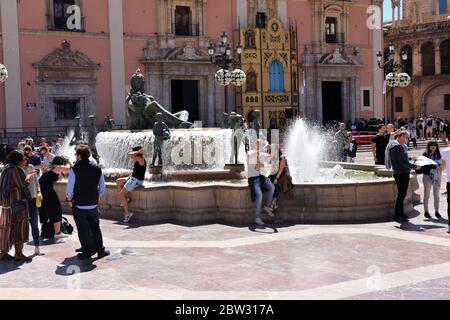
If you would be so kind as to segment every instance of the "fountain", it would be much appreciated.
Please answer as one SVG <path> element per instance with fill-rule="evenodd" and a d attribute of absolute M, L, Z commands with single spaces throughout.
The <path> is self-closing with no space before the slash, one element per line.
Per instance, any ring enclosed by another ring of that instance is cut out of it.
<path fill-rule="evenodd" d="M 229 160 L 232 153 L 230 142 L 232 131 L 228 129 L 209 128 L 205 129 L 194 128 L 171 130 L 171 137 L 163 151 L 166 179 L 153 179 L 149 173 L 144 187 L 135 191 L 130 206 L 135 215 L 137 221 L 145 223 L 159 223 L 165 221 L 174 221 L 194 225 L 198 224 L 223 222 L 235 224 L 246 224 L 254 221 L 254 205 L 251 201 L 246 178 L 240 175 L 231 177 L 223 174 L 223 167 Z M 356 223 L 354 222 L 388 220 L 392 218 L 396 191 L 395 183 L 390 173 L 384 167 L 351 163 L 339 163 L 326 161 L 328 135 L 326 131 L 303 120 L 298 120 L 291 126 L 285 145 L 285 149 L 294 183 L 294 187 L 288 195 L 282 195 L 277 218 L 287 222 L 309 222 Z M 152 154 L 153 136 L 151 131 L 131 132 L 113 131 L 100 133 L 97 137 L 97 147 L 101 162 L 105 167 L 104 171 L 107 175 L 130 174 L 131 162 L 125 155 L 134 145 L 143 145 L 146 151 L 146 158 L 151 159 Z M 122 214 L 115 184 L 108 182 L 106 195 L 101 198 L 100 205 L 104 217 L 119 219 Z M 405 210 L 411 212 L 417 197 L 413 192 L 418 189 L 417 179 L 412 179 L 405 204 Z M 240 162 L 245 163 L 245 148 L 241 145 L 238 158 Z M 57 186 L 62 200 L 64 197 L 65 187 L 64 183 Z"/>
<path fill-rule="evenodd" d="M 132 114 L 134 131 L 111 131 L 99 133 L 96 137 L 96 148 L 105 174 L 109 179 L 106 194 L 100 201 L 103 216 L 119 219 L 122 211 L 116 187 L 112 180 L 131 173 L 132 162 L 127 156 L 134 146 L 143 146 L 148 160 L 153 158 L 155 137 L 152 130 L 156 114 L 171 129 L 163 144 L 156 143 L 158 151 L 160 146 L 164 166 L 159 174 L 147 174 L 144 187 L 134 191 L 130 207 L 137 221 L 156 223 L 169 220 L 191 224 L 212 223 L 220 221 L 230 223 L 251 223 L 254 219 L 254 204 L 250 199 L 250 192 L 245 174 L 241 174 L 240 170 L 224 169 L 246 163 L 245 147 L 235 137 L 242 137 L 238 131 L 240 115 L 234 114 L 226 115 L 229 129 L 211 128 L 192 128 L 185 111 L 175 115 L 170 113 L 144 92 L 144 79 L 138 71 L 132 78 L 132 88 L 127 99 L 128 109 Z M 350 222 L 384 220 L 392 218 L 396 187 L 391 173 L 381 166 L 330 162 L 327 157 L 328 147 L 333 139 L 332 134 L 321 127 L 300 119 L 290 127 L 284 147 L 295 186 L 288 195 L 282 195 L 277 218 L 287 221 L 304 222 Z M 413 193 L 418 188 L 417 179 L 412 179 L 405 205 L 407 212 L 413 211 L 413 200 L 417 200 Z M 64 200 L 65 184 L 59 184 L 59 193 Z M 256 136 L 265 137 L 257 132 Z M 259 120 L 254 126 L 259 127 Z"/>

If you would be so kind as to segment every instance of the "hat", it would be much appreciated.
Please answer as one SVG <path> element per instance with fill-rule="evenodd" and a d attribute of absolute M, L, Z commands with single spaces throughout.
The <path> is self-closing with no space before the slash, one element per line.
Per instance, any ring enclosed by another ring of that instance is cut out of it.
<path fill-rule="evenodd" d="M 141 146 L 137 146 L 133 148 L 132 151 L 135 152 L 139 151 L 144 148 Z"/>

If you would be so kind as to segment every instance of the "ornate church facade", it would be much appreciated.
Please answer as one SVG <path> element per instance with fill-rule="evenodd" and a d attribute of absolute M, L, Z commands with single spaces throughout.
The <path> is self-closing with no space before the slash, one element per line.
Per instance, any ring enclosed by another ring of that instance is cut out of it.
<path fill-rule="evenodd" d="M 139 67 L 146 78 L 146 91 L 171 112 L 188 109 L 191 121 L 202 121 L 204 126 L 220 125 L 224 112 L 237 111 L 246 114 L 251 110 L 260 109 L 264 113 L 263 126 L 268 127 L 271 121 L 281 126 L 287 117 L 298 114 L 317 120 L 327 121 L 360 118 L 383 117 L 382 92 L 382 72 L 375 67 L 375 53 L 382 48 L 382 29 L 369 29 L 366 23 L 370 15 L 369 5 L 381 5 L 381 0 L 229 0 L 32 0 L 19 1 L 0 0 L 1 35 L 0 40 L 0 60 L 9 69 L 9 79 L 0 89 L 0 128 L 13 130 L 30 127 L 69 127 L 74 125 L 74 115 L 80 115 L 82 123 L 86 124 L 90 114 L 96 115 L 99 125 L 107 115 L 124 127 L 129 123 L 125 102 L 130 77 Z M 247 81 L 241 88 L 229 87 L 227 100 L 224 88 L 214 81 L 214 74 L 219 69 L 210 62 L 208 47 L 212 42 L 217 42 L 225 30 L 234 49 L 238 43 L 245 48 L 236 65 L 247 73 Z"/>
<path fill-rule="evenodd" d="M 434 115 L 450 121 L 450 0 L 404 0 L 402 2 L 393 0 L 392 7 L 393 22 L 385 26 L 385 47 L 387 48 L 390 42 L 394 44 L 396 49 L 395 56 L 398 61 L 403 51 L 407 52 L 407 59 L 404 64 L 404 71 L 411 76 L 411 84 L 405 88 L 394 88 L 394 106 L 395 116 L 399 118 L 407 118 Z M 388 99 L 387 107 L 390 113 L 392 106 L 391 99 Z M 389 87 L 386 94 L 390 95 Z"/>

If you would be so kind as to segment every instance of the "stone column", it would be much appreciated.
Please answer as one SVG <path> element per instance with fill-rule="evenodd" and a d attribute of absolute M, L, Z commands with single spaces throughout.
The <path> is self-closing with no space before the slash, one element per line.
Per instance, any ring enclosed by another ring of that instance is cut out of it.
<path fill-rule="evenodd" d="M 214 100 L 215 96 L 215 89 L 214 85 L 215 83 L 214 76 L 212 75 L 208 75 L 205 79 L 204 81 L 206 81 L 205 85 L 207 88 L 207 103 L 205 108 L 207 113 L 207 117 L 208 121 L 207 125 L 209 126 L 213 126 L 217 118 L 216 114 L 217 112 L 217 107 Z"/>
<path fill-rule="evenodd" d="M 8 68 L 8 80 L 3 84 L 5 87 L 5 98 L 6 128 L 22 128 L 22 102 L 20 54 L 19 35 L 17 9 L 18 4 L 17 4 L 16 0 L 0 0 L 0 9 L 2 33 L 3 64 Z"/>
<path fill-rule="evenodd" d="M 440 75 L 441 73 L 441 65 L 440 46 L 440 39 L 436 39 L 434 40 L 435 56 L 435 73 L 436 75 Z"/>
<path fill-rule="evenodd" d="M 395 0 L 393 0 L 391 1 L 392 13 L 392 23 L 394 26 L 395 22 Z"/>
<path fill-rule="evenodd" d="M 124 40 L 123 35 L 124 31 L 123 24 L 123 7 L 122 0 L 109 0 L 109 19 L 110 41 L 110 52 L 111 62 L 110 60 L 111 72 L 112 100 L 112 116 L 114 119 L 116 124 L 121 125 L 126 125 L 127 121 L 126 111 L 124 105 L 124 95 L 126 91 L 125 86 L 125 73 Z"/>
<path fill-rule="evenodd" d="M 170 112 L 172 112 L 171 93 L 171 80 L 169 75 L 164 74 L 162 77 L 163 77 L 162 84 L 163 82 L 163 90 L 162 95 L 163 93 L 162 106 L 167 110 Z"/>
<path fill-rule="evenodd" d="M 373 63 L 373 99 L 374 117 L 378 118 L 382 118 L 384 116 L 383 93 L 383 85 L 384 75 L 383 70 L 378 67 L 377 57 L 375 53 L 379 51 L 382 52 L 384 51 L 383 46 L 383 31 L 380 25 L 380 28 L 376 28 L 372 30 L 372 43 L 373 55 L 372 59 Z"/>
<path fill-rule="evenodd" d="M 412 48 L 413 52 L 412 60 L 413 64 L 413 75 L 419 76 L 422 75 L 421 57 L 420 48 L 421 43 L 414 43 Z"/>
<path fill-rule="evenodd" d="M 316 108 L 313 112 L 313 119 L 319 120 L 323 120 L 323 111 L 322 92 L 322 79 L 319 77 L 317 77 L 316 82 L 316 87 L 313 98 L 315 103 L 311 105 L 316 107 Z"/>
<path fill-rule="evenodd" d="M 314 1 L 312 10 L 313 12 L 313 20 L 312 18 L 313 24 L 313 53 L 320 53 L 320 47 L 323 40 L 322 39 L 321 27 L 322 21 L 322 14 L 321 3 L 318 1 Z"/>

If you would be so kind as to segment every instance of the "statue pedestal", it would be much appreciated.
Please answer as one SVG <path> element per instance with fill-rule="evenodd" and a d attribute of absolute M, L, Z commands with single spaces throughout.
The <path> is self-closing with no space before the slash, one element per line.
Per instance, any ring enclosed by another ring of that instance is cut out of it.
<path fill-rule="evenodd" d="M 149 170 L 151 174 L 155 175 L 157 174 L 161 174 L 162 172 L 162 166 L 154 166 L 149 168 L 151 169 Z"/>
<path fill-rule="evenodd" d="M 237 163 L 239 164 L 226 164 L 224 168 L 226 170 L 231 170 L 237 172 L 241 172 L 245 171 L 245 165 L 243 164 Z"/>

